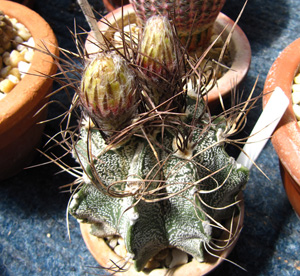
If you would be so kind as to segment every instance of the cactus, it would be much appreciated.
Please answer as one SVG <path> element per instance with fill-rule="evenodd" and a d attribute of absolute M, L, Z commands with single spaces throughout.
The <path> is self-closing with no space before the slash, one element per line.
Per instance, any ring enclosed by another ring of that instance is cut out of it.
<path fill-rule="evenodd" d="M 223 121 L 216 121 L 209 130 L 201 134 L 201 128 L 193 132 L 193 136 L 183 153 L 178 146 L 180 138 L 169 130 L 165 135 L 162 145 L 164 149 L 156 148 L 154 153 L 146 140 L 137 137 L 118 148 L 107 150 L 107 146 L 97 129 L 92 129 L 88 135 L 87 128 L 81 128 L 81 139 L 76 145 L 75 156 L 85 169 L 86 173 L 84 185 L 74 197 L 69 209 L 70 213 L 83 222 L 92 223 L 95 227 L 94 232 L 100 237 L 115 234 L 122 236 L 125 240 L 127 251 L 132 254 L 137 270 L 142 270 L 148 260 L 162 250 L 169 247 L 176 247 L 190 254 L 199 261 L 203 261 L 204 243 L 210 243 L 213 227 L 210 218 L 220 221 L 232 217 L 234 207 L 225 207 L 236 202 L 238 194 L 247 182 L 249 171 L 245 168 L 239 168 L 233 159 L 226 154 L 223 143 L 220 138 L 225 125 Z M 89 142 L 91 151 L 87 150 Z M 159 156 L 159 165 L 156 157 Z"/>
<path fill-rule="evenodd" d="M 14 37 L 16 33 L 16 32 L 11 22 L 5 15 L 1 10 L 0 12 L 0 53 L 2 53 L 10 48 L 11 44 L 11 41 Z"/>
<path fill-rule="evenodd" d="M 137 270 L 141 271 L 152 257 L 167 248 L 177 248 L 186 252 L 200 262 L 204 262 L 207 245 L 213 243 L 215 230 L 221 228 L 222 221 L 230 219 L 239 213 L 237 198 L 248 179 L 249 171 L 235 162 L 225 151 L 226 137 L 232 121 L 222 116 L 212 117 L 207 110 L 205 99 L 201 94 L 204 85 L 198 61 L 189 60 L 189 56 L 178 48 L 178 38 L 161 15 L 149 19 L 139 42 L 139 49 L 128 60 L 112 47 L 103 51 L 86 65 L 76 98 L 83 109 L 84 116 L 81 122 L 79 134 L 73 140 L 72 151 L 74 157 L 82 167 L 82 175 L 77 182 L 81 184 L 74 194 L 68 208 L 69 213 L 82 222 L 92 224 L 92 233 L 100 238 L 118 234 L 123 238 L 129 255 L 134 262 Z M 186 84 L 190 79 L 199 98 L 189 98 Z M 150 53 L 145 45 L 147 41 L 163 41 L 163 43 L 152 43 Z M 170 101 L 167 109 L 159 109 L 167 97 Z M 146 96 L 149 91 L 155 91 L 156 95 L 153 101 Z M 148 26 L 147 24 L 158 24 L 161 31 Z M 155 34 L 148 31 L 153 29 Z"/>
<path fill-rule="evenodd" d="M 162 1 L 146 0 L 148 1 L 140 0 L 130 0 L 135 10 L 139 22 L 142 26 L 152 15 L 160 15 L 167 16 L 174 24 L 180 38 L 183 43 L 189 43 L 188 49 L 193 50 L 199 47 L 206 47 L 211 37 L 213 24 L 219 13 L 225 3 L 225 0 L 203 0 L 181 1 L 169 0 Z"/>

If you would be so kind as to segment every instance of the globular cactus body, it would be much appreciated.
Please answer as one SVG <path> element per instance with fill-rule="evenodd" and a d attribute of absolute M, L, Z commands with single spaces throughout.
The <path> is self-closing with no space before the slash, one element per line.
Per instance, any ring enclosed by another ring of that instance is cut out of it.
<path fill-rule="evenodd" d="M 102 236 L 114 233 L 123 236 L 128 252 L 132 255 L 138 270 L 142 269 L 148 260 L 160 251 L 168 247 L 176 247 L 192 255 L 199 261 L 203 261 L 204 248 L 202 244 L 210 242 L 213 227 L 209 218 L 222 219 L 231 218 L 234 207 L 226 208 L 228 204 L 234 203 L 237 199 L 238 194 L 247 182 L 249 171 L 245 168 L 239 168 L 226 153 L 223 145 L 219 143 L 220 124 L 214 126 L 201 137 L 195 133 L 192 143 L 196 145 L 191 148 L 188 160 L 176 152 L 171 145 L 179 138 L 170 132 L 166 133 L 163 144 L 166 150 L 156 149 L 162 165 L 157 165 L 157 159 L 147 141 L 140 138 L 133 138 L 127 143 L 116 149 L 106 151 L 106 144 L 97 130 L 92 130 L 90 139 L 87 134 L 85 128 L 82 129 L 81 138 L 77 146 L 76 157 L 85 167 L 88 174 L 83 188 L 78 192 L 71 205 L 70 210 L 71 214 L 84 222 L 93 223 L 96 229 L 95 234 Z M 131 193 L 131 196 L 115 197 L 108 195 L 105 188 L 95 188 L 101 186 L 99 181 L 113 193 L 124 194 Z M 163 193 L 171 195 L 170 198 L 159 200 Z M 160 187 L 162 182 L 164 187 L 160 192 L 150 192 Z M 91 156 L 88 158 L 88 138 L 90 142 Z M 87 161 L 93 156 L 92 164 Z"/>

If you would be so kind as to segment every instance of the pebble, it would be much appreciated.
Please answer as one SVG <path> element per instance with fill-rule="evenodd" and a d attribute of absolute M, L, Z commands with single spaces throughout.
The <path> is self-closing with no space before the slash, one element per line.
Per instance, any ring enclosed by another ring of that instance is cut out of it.
<path fill-rule="evenodd" d="M 298 84 L 294 83 L 292 86 L 292 91 L 295 92 L 299 92 L 300 90 L 300 84 Z"/>
<path fill-rule="evenodd" d="M 118 238 L 114 237 L 111 239 L 110 239 L 108 243 L 111 248 L 114 249 L 115 249 L 115 248 L 118 244 Z"/>
<path fill-rule="evenodd" d="M 16 84 L 12 82 L 12 81 L 8 79 L 5 79 L 1 81 L 0 84 L 0 91 L 2 91 L 4 93 L 8 93 L 13 89 Z"/>
<path fill-rule="evenodd" d="M 294 79 L 294 83 L 296 84 L 300 84 L 300 73 L 296 75 Z"/>
<path fill-rule="evenodd" d="M 172 250 L 172 260 L 169 266 L 169 268 L 172 268 L 176 266 L 186 264 L 188 261 L 188 254 L 176 248 L 175 248 L 173 249 Z"/>
<path fill-rule="evenodd" d="M 295 91 L 297 92 L 293 92 L 292 95 L 292 100 L 293 104 L 299 104 L 300 102 L 300 91 Z"/>
<path fill-rule="evenodd" d="M 123 238 L 122 237 L 118 237 L 118 244 L 123 245 L 125 246 L 125 242 Z"/>
<path fill-rule="evenodd" d="M 299 122 L 300 119 L 300 105 L 296 104 L 293 104 L 293 109 L 296 117 Z"/>
<path fill-rule="evenodd" d="M 120 256 L 124 258 L 125 258 L 127 254 L 127 249 L 126 251 L 125 245 L 122 245 L 118 244 L 114 249 L 115 253 Z"/>
<path fill-rule="evenodd" d="M 21 78 L 23 78 L 26 73 L 27 73 L 29 69 L 31 64 L 27 62 L 23 61 L 20 61 L 18 64 L 18 69 L 21 75 Z"/>
<path fill-rule="evenodd" d="M 293 110 L 295 114 L 296 118 L 298 122 L 297 122 L 300 127 L 300 69 L 299 69 L 294 78 L 292 86 L 292 96 Z"/>

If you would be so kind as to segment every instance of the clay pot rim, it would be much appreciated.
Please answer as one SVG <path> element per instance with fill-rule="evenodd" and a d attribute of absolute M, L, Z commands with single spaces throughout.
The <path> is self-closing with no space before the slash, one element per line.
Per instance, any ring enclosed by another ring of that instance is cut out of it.
<path fill-rule="evenodd" d="M 55 74 L 57 66 L 52 62 L 54 61 L 50 54 L 45 54 L 37 50 L 35 50 L 29 71 L 20 82 L 14 87 L 12 91 L 5 96 L 0 102 L 0 115 L 1 133 L 7 129 L 13 127 L 16 122 L 27 115 L 40 101 L 46 97 L 47 89 L 39 90 L 38 88 L 46 84 L 50 87 L 52 81 L 45 76 Z M 27 27 L 35 41 L 35 48 L 36 48 L 45 50 L 45 46 L 51 54 L 58 56 L 59 53 L 56 38 L 49 24 L 38 14 L 34 11 L 23 5 L 15 2 L 1 0 L 1 10 L 9 16 L 16 19 Z M 36 76 L 38 73 L 39 77 Z"/>
<path fill-rule="evenodd" d="M 222 78 L 218 79 L 217 84 L 208 94 L 208 102 L 213 105 L 218 103 L 221 95 L 224 98 L 230 96 L 233 87 L 238 86 L 243 80 L 247 74 L 251 63 L 251 49 L 250 44 L 245 34 L 240 27 L 236 24 L 229 47 L 234 51 L 235 55 L 232 63 L 231 70 L 229 70 L 224 74 Z M 116 9 L 105 16 L 98 24 L 99 29 L 105 34 L 110 28 L 107 23 L 107 21 L 113 23 L 117 21 L 121 17 L 122 13 L 129 16 L 128 22 L 133 22 L 135 19 L 135 13 L 131 3 Z M 225 27 L 227 27 L 222 36 L 226 37 L 234 25 L 234 21 L 224 14 L 220 12 L 216 21 L 217 29 L 220 33 Z M 92 32 L 88 36 L 85 45 L 85 47 L 89 53 L 97 52 L 97 47 Z"/>
<path fill-rule="evenodd" d="M 263 107 L 266 105 L 271 95 L 271 93 L 277 85 L 282 89 L 289 99 L 289 105 L 287 109 L 272 136 L 272 143 L 281 163 L 300 188 L 300 127 L 299 127 L 292 107 L 291 90 L 291 86 L 293 82 L 293 79 L 300 65 L 300 37 L 284 49 L 277 58 L 271 67 L 266 79 L 264 88 Z"/>

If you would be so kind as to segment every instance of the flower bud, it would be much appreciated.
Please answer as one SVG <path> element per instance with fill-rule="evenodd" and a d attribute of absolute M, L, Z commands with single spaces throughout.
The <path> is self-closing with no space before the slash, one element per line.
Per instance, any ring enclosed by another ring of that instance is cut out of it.
<path fill-rule="evenodd" d="M 86 67 L 83 73 L 80 95 L 81 102 L 88 114 L 99 128 L 107 135 L 111 135 L 114 131 L 119 130 L 129 124 L 136 109 L 136 100 L 135 75 L 123 58 L 116 54 L 107 54 L 101 53 L 94 58 Z"/>
<path fill-rule="evenodd" d="M 144 29 L 139 55 L 139 65 L 146 70 L 143 70 L 146 75 L 156 81 L 162 78 L 168 79 L 173 76 L 173 73 L 176 68 L 176 54 L 175 41 L 173 32 L 172 27 L 169 21 L 166 17 L 162 16 L 151 16 L 147 21 Z"/>

